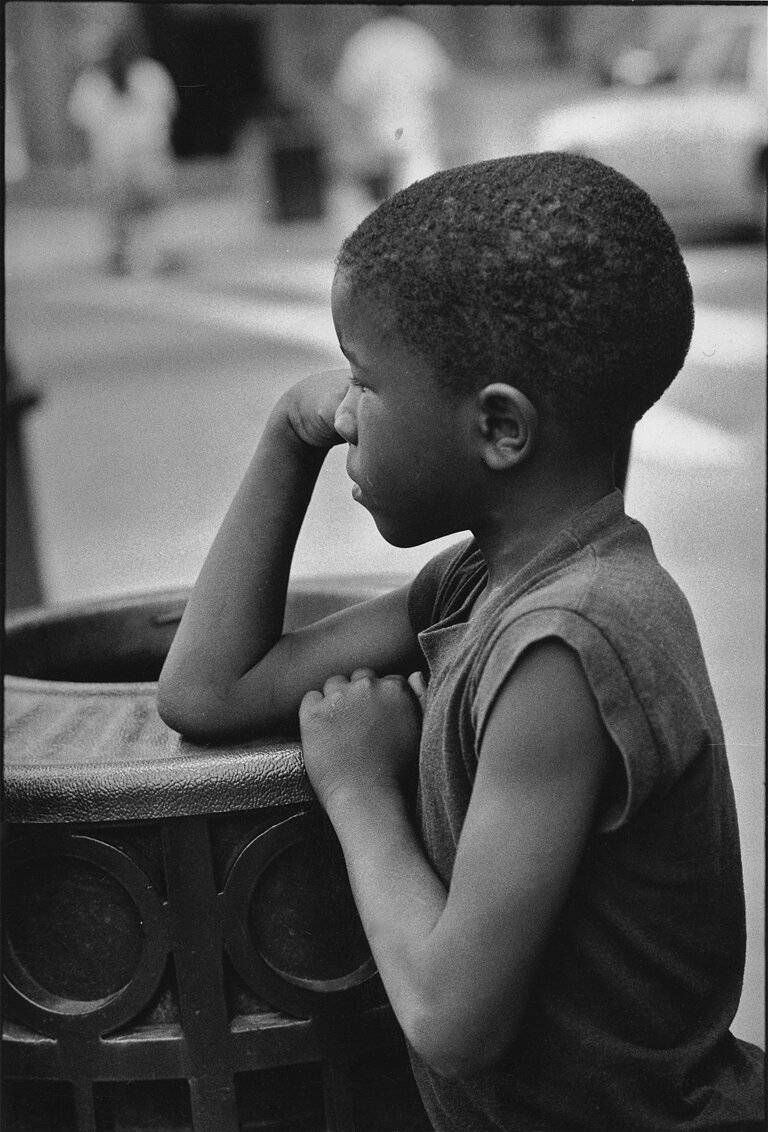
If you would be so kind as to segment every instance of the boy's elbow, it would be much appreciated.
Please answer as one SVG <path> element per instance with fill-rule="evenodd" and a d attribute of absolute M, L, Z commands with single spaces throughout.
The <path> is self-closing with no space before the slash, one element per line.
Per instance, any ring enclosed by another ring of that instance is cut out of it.
<path fill-rule="evenodd" d="M 501 1058 L 514 1039 L 515 1034 L 508 1016 L 501 1027 L 489 1019 L 471 1019 L 459 1010 L 446 1015 L 444 1010 L 425 1012 L 408 1020 L 404 1028 L 411 1047 L 426 1065 L 441 1076 L 452 1079 L 474 1075 L 491 1069 Z"/>
<path fill-rule="evenodd" d="M 162 721 L 171 729 L 185 735 L 189 729 L 190 723 L 185 703 L 182 696 L 178 695 L 172 681 L 166 679 L 161 675 L 156 692 L 156 709 Z"/>
<path fill-rule="evenodd" d="M 246 707 L 237 688 L 221 686 L 182 678 L 170 672 L 163 671 L 159 678 L 156 697 L 156 709 L 163 722 L 186 739 L 199 743 L 232 741 L 256 732 L 278 727 L 279 722 L 263 709 L 263 700 L 269 705 L 270 700 L 255 693 L 249 699 Z"/>
<path fill-rule="evenodd" d="M 182 686 L 171 676 L 161 673 L 157 688 L 156 705 L 158 715 L 168 727 L 189 739 L 206 739 L 212 737 L 213 732 L 210 709 L 205 696 L 200 694 L 198 689 Z"/>

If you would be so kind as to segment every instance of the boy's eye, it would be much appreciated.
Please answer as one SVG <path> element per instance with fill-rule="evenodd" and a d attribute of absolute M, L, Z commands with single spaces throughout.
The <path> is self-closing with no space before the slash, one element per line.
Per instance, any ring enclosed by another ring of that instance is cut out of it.
<path fill-rule="evenodd" d="M 352 373 L 350 376 L 350 381 L 351 385 L 363 391 L 369 388 L 362 382 Z"/>

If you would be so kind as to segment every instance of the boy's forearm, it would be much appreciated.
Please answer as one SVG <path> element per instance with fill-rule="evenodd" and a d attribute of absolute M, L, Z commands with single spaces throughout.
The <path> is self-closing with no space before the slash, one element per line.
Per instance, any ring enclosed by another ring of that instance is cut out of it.
<path fill-rule="evenodd" d="M 255 453 L 207 557 L 184 614 L 160 679 L 159 705 L 164 718 L 173 715 L 174 701 L 204 695 L 206 699 L 225 698 L 229 689 L 268 652 L 281 635 L 290 566 L 300 528 L 327 450 L 305 444 L 295 435 L 279 403 L 269 419 Z"/>
<path fill-rule="evenodd" d="M 494 1063 L 513 1038 L 527 996 L 527 976 L 511 944 L 507 962 L 522 971 L 513 994 L 507 987 L 489 1000 L 475 986 L 486 981 L 476 973 L 483 967 L 483 943 L 474 923 L 452 916 L 448 925 L 448 893 L 425 854 L 411 820 L 405 799 L 395 790 L 357 793 L 328 800 L 326 808 L 342 846 L 355 902 L 376 963 L 391 1004 L 407 1040 L 425 1062 L 444 1076 L 457 1076 L 481 1071 Z"/>
<path fill-rule="evenodd" d="M 327 811 L 342 846 L 355 901 L 375 960 L 391 1003 L 406 1036 L 418 1048 L 422 1026 L 435 1020 L 435 1003 L 447 989 L 438 969 L 439 958 L 432 954 L 430 938 L 445 908 L 447 891 L 432 868 L 415 833 L 404 797 L 395 788 L 387 790 L 355 792 L 328 800 Z"/>

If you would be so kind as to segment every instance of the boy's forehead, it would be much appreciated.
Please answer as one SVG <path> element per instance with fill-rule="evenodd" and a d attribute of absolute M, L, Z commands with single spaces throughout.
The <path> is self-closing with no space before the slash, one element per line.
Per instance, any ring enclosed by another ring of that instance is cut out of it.
<path fill-rule="evenodd" d="M 380 382 L 396 379 L 398 374 L 408 377 L 409 388 L 413 389 L 415 379 L 419 378 L 419 385 L 430 386 L 433 375 L 433 365 L 406 340 L 400 328 L 394 303 L 384 295 L 357 285 L 348 278 L 340 278 L 334 285 L 332 299 L 334 322 L 341 347 L 348 359 L 370 373 L 375 372 Z"/>
<path fill-rule="evenodd" d="M 333 283 L 331 295 L 332 308 L 338 331 L 343 339 L 344 333 L 357 335 L 363 333 L 386 341 L 402 340 L 398 327 L 396 311 L 392 299 L 380 292 L 367 289 L 342 271 L 337 271 Z"/>

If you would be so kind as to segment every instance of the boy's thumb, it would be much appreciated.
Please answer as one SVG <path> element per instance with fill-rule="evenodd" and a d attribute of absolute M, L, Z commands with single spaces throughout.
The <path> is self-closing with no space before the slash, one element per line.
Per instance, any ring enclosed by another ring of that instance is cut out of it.
<path fill-rule="evenodd" d="M 426 684 L 423 675 L 420 671 L 415 671 L 408 676 L 408 683 L 411 689 L 423 708 L 423 701 L 426 690 Z"/>

